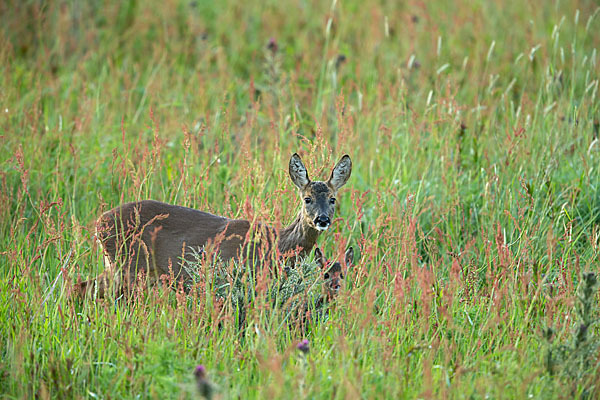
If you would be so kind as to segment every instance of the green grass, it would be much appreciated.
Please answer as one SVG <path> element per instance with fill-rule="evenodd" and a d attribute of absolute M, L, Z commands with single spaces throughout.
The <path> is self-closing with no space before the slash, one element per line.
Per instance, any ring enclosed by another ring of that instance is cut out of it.
<path fill-rule="evenodd" d="M 570 348 L 578 331 L 577 290 L 583 271 L 598 272 L 600 236 L 599 50 L 600 13 L 594 1 L 432 1 L 382 2 L 369 0 L 326 2 L 295 0 L 261 2 L 207 1 L 7 1 L 0 9 L 0 398 L 186 398 L 195 397 L 194 366 L 204 363 L 222 398 L 595 398 L 600 394 L 597 350 L 580 363 L 566 362 L 547 368 L 547 355 L 555 348 Z M 233 313 L 212 290 L 188 297 L 158 286 L 141 293 L 133 302 L 70 301 L 70 285 L 104 270 L 101 253 L 93 239 L 95 219 L 104 211 L 126 201 L 152 198 L 242 219 L 255 216 L 274 225 L 290 223 L 301 202 L 287 174 L 287 161 L 299 151 L 312 177 L 325 178 L 342 153 L 352 155 L 353 175 L 340 193 L 335 226 L 318 240 L 326 254 L 340 254 L 351 243 L 360 257 L 347 277 L 347 286 L 326 319 L 304 333 L 282 322 L 284 317 L 260 292 L 247 310 L 248 328 L 239 334 Z M 305 358 L 294 346 L 306 336 L 312 348 Z M 596 343 L 599 328 L 592 323 L 586 340 Z M 279 46 L 275 52 L 266 48 L 271 36 Z M 591 303 L 593 314 L 599 293 L 594 289 Z"/>

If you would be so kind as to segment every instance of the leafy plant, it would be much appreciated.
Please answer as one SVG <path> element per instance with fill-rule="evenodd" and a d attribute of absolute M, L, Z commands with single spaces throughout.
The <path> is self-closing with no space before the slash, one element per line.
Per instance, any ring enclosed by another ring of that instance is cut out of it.
<path fill-rule="evenodd" d="M 598 357 L 598 350 L 600 346 L 600 338 L 594 334 L 598 320 L 597 315 L 597 293 L 598 281 L 596 273 L 588 272 L 582 274 L 581 281 L 577 290 L 574 312 L 576 318 L 572 335 L 568 343 L 551 343 L 554 332 L 551 328 L 547 328 L 544 334 L 549 343 L 545 358 L 546 371 L 551 375 L 558 375 L 569 380 L 573 395 L 580 394 L 582 398 L 595 398 L 598 392 L 597 379 L 600 369 L 600 361 Z"/>

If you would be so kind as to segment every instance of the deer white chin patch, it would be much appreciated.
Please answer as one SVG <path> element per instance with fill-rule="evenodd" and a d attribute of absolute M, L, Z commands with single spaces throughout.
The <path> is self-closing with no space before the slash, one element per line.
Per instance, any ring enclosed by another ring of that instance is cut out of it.
<path fill-rule="evenodd" d="M 317 225 L 316 228 L 318 231 L 326 231 L 329 227 L 329 225 L 328 225 L 325 227 L 324 227 Z"/>

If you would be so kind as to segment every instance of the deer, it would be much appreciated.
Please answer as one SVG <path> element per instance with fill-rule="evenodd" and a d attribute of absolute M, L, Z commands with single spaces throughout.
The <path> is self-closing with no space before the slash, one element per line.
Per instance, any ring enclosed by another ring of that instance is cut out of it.
<path fill-rule="evenodd" d="M 354 254 L 353 247 L 350 246 L 345 252 L 344 257 L 344 266 L 338 261 L 332 263 L 326 259 L 318 246 L 315 249 L 315 259 L 320 266 L 323 273 L 322 278 L 322 295 L 320 300 L 321 304 L 330 302 L 338 296 L 339 291 L 343 288 L 345 280 L 344 274 L 348 269 L 352 267 L 354 259 Z"/>
<path fill-rule="evenodd" d="M 112 284 L 115 291 L 127 294 L 141 271 L 153 282 L 165 275 L 173 277 L 179 281 L 190 282 L 191 276 L 183 266 L 186 261 L 193 261 L 198 253 L 210 247 L 222 262 L 234 260 L 250 262 L 259 268 L 266 259 L 282 256 L 293 265 L 295 257 L 306 256 L 315 245 L 319 235 L 330 227 L 335 213 L 337 192 L 350 179 L 352 164 L 349 155 L 344 155 L 334 167 L 328 181 L 311 181 L 306 168 L 298 154 L 294 152 L 289 161 L 289 176 L 299 191 L 303 203 L 296 217 L 290 225 L 281 229 L 243 219 L 232 219 L 199 210 L 152 200 L 145 200 L 123 204 L 103 213 L 96 222 L 96 237 L 104 256 L 105 271 L 94 279 L 77 283 L 75 290 L 80 296 L 94 291 L 97 298 L 103 298 Z"/>
<path fill-rule="evenodd" d="M 291 319 L 289 325 L 290 329 L 297 325 L 303 332 L 313 322 L 329 315 L 329 307 L 337 298 L 345 283 L 345 274 L 353 267 L 354 261 L 354 252 L 353 247 L 349 246 L 346 250 L 344 255 L 343 262 L 328 260 L 323 254 L 319 247 L 315 247 L 314 258 L 316 264 L 319 268 L 318 274 L 314 283 L 320 285 L 320 294 L 311 300 L 306 299 L 298 305 L 296 309 L 291 311 L 290 315 Z"/>
<path fill-rule="evenodd" d="M 289 270 L 287 275 L 276 277 L 264 286 L 259 284 L 255 281 L 251 281 L 249 290 L 253 291 L 253 296 L 242 296 L 232 300 L 232 304 L 238 313 L 238 328 L 242 329 L 246 327 L 247 307 L 256 298 L 262 295 L 271 300 L 273 306 L 283 307 L 290 329 L 299 323 L 301 327 L 305 327 L 314 319 L 328 314 L 328 308 L 336 299 L 344 286 L 346 272 L 353 266 L 354 252 L 352 247 L 347 248 L 343 257 L 344 261 L 327 259 L 319 247 L 315 247 L 313 261 L 308 256 L 301 260 L 297 270 Z M 217 295 L 220 300 L 225 301 L 231 298 L 229 290 L 240 282 L 249 283 L 245 280 L 248 276 L 243 269 L 232 271 L 227 268 L 219 268 L 217 273 L 218 278 L 214 283 L 214 287 L 218 287 Z"/>

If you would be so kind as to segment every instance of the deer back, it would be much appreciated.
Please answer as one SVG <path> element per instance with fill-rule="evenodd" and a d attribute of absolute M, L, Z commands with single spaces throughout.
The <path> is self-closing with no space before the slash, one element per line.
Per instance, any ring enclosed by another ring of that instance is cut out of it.
<path fill-rule="evenodd" d="M 236 220 L 185 207 L 149 200 L 138 202 L 128 203 L 115 208 L 103 214 L 97 221 L 97 237 L 101 244 L 105 255 L 112 264 L 122 264 L 127 268 L 144 269 L 150 274 L 173 274 L 177 276 L 185 273 L 181 268 L 181 259 L 190 259 L 193 250 L 201 250 L 211 241 L 218 249 L 219 257 L 226 261 L 235 257 L 239 257 L 242 246 L 246 239 L 251 224 L 245 220 Z"/>

